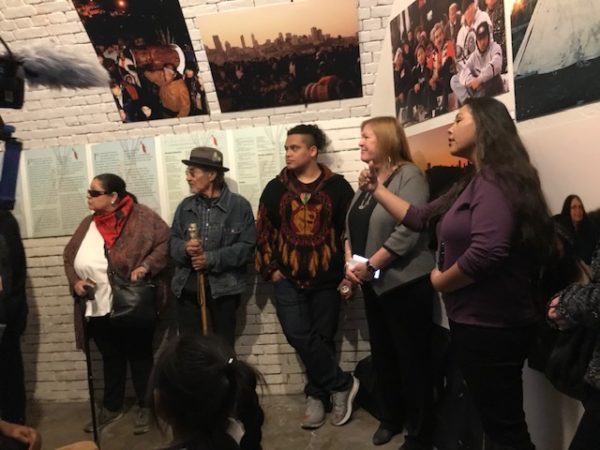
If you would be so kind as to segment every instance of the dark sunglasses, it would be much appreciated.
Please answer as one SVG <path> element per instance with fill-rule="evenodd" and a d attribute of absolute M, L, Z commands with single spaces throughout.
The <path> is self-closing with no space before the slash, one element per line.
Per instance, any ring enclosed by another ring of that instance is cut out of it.
<path fill-rule="evenodd" d="M 95 198 L 104 195 L 109 194 L 109 192 L 103 191 L 93 190 L 89 189 L 91 190 L 87 190 L 87 193 L 90 197 Z"/>

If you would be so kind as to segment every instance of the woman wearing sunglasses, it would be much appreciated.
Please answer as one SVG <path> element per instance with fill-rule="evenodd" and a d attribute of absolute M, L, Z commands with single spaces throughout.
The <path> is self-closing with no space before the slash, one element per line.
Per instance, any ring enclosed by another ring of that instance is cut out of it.
<path fill-rule="evenodd" d="M 87 298 L 85 316 L 88 320 L 88 332 L 95 342 L 102 356 L 104 377 L 104 396 L 97 422 L 100 429 L 122 417 L 127 367 L 129 362 L 133 385 L 139 403 L 134 424 L 134 434 L 143 434 L 149 430 L 149 414 L 144 402 L 147 385 L 153 362 L 152 346 L 154 326 L 132 329 L 111 324 L 112 293 L 107 274 L 109 254 L 112 269 L 123 278 L 134 282 L 146 276 L 158 281 L 158 306 L 164 305 L 168 294 L 168 242 L 170 229 L 160 216 L 146 206 L 138 204 L 135 196 L 127 192 L 125 181 L 115 174 L 100 174 L 93 179 L 87 192 L 87 204 L 93 214 L 84 218 L 64 250 L 64 263 L 66 273 L 73 295 L 80 298 Z M 78 348 L 83 348 L 82 317 L 78 301 L 75 305 L 75 328 Z M 83 429 L 87 432 L 93 431 L 90 423 Z"/>

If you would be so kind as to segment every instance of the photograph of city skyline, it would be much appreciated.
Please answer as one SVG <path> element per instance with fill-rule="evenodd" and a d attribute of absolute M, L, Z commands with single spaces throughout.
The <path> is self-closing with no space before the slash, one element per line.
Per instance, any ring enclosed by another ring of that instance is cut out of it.
<path fill-rule="evenodd" d="M 202 35 L 221 110 L 227 112 L 320 102 L 362 96 L 362 86 L 358 40 L 358 15 L 355 0 L 332 0 L 320 3 L 316 0 L 309 0 L 304 2 L 254 8 L 199 17 L 197 21 Z"/>

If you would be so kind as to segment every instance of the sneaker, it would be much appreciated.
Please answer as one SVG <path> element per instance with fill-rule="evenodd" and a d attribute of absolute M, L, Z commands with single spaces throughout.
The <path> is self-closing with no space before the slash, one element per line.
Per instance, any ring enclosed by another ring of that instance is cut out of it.
<path fill-rule="evenodd" d="M 316 429 L 320 427 L 324 424 L 325 420 L 325 410 L 323 402 L 319 399 L 309 396 L 308 396 L 306 400 L 306 407 L 304 416 L 301 425 L 302 429 Z"/>
<path fill-rule="evenodd" d="M 150 412 L 148 408 L 141 407 L 137 409 L 136 415 L 134 421 L 133 431 L 134 435 L 140 435 L 149 432 L 150 428 Z"/>
<path fill-rule="evenodd" d="M 123 413 L 122 410 L 114 411 L 110 411 L 101 406 L 98 412 L 96 419 L 96 423 L 99 430 L 123 417 Z M 86 424 L 84 428 L 84 432 L 89 433 L 93 432 L 93 424 L 91 420 L 90 422 Z"/>
<path fill-rule="evenodd" d="M 332 402 L 333 406 L 332 410 L 331 423 L 335 426 L 340 426 L 346 424 L 351 417 L 353 409 L 353 402 L 357 394 L 359 387 L 359 380 L 352 376 L 352 386 L 347 390 L 333 393 L 332 398 Z"/>

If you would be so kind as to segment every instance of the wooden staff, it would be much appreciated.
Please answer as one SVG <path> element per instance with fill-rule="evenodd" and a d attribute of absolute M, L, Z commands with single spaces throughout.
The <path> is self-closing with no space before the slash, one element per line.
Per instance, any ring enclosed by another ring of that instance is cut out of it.
<path fill-rule="evenodd" d="M 208 332 L 207 312 L 206 307 L 205 279 L 203 271 L 197 271 L 197 300 L 200 307 L 201 317 L 202 335 L 206 336 Z M 191 223 L 188 228 L 189 238 L 191 240 L 197 240 L 200 244 L 201 242 L 199 238 L 198 228 L 196 223 Z"/>

